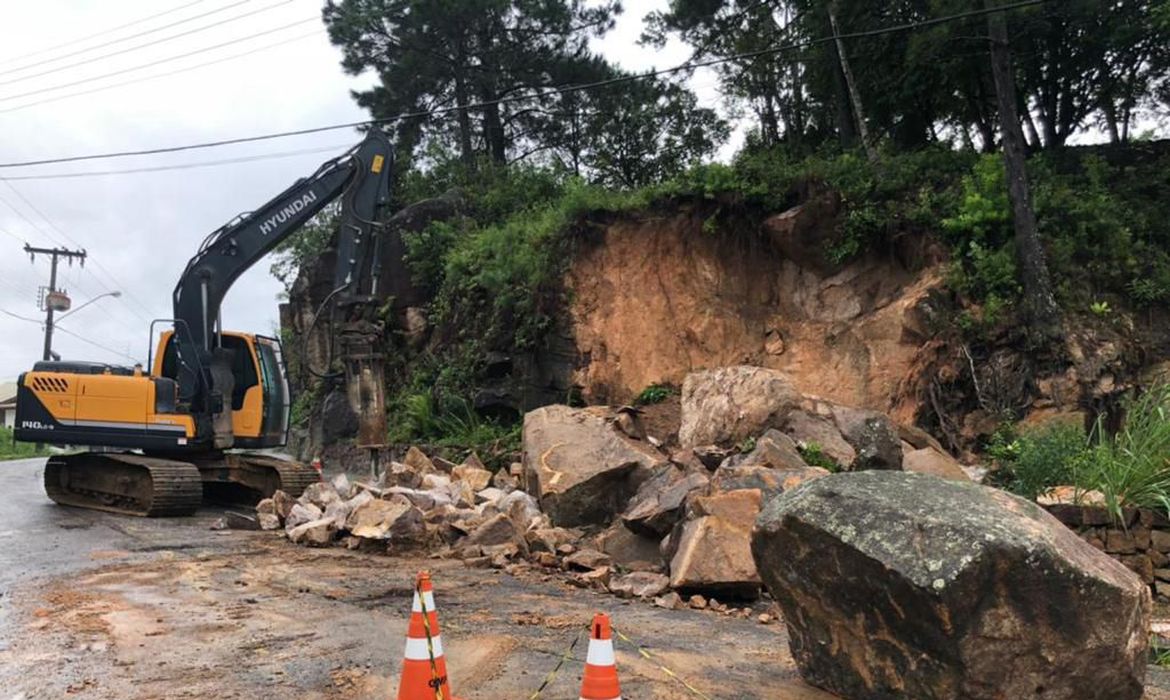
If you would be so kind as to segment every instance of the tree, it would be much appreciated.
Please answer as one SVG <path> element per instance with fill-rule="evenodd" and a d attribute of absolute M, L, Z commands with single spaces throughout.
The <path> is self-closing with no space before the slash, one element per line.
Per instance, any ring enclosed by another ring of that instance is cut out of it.
<path fill-rule="evenodd" d="M 592 60 L 588 47 L 588 38 L 605 34 L 621 6 L 613 0 L 586 7 L 583 0 L 328 0 L 322 13 L 332 42 L 343 49 L 343 67 L 354 75 L 373 70 L 380 78 L 379 86 L 354 94 L 357 101 L 377 118 L 394 118 L 404 114 L 447 109 L 443 114 L 401 120 L 397 126 L 397 142 L 407 160 L 429 139 L 459 144 L 459 152 L 469 168 L 480 155 L 502 164 L 557 97 L 549 97 L 522 104 L 498 104 L 501 100 L 560 86 L 567 66 Z"/>
<path fill-rule="evenodd" d="M 576 108 L 547 140 L 556 160 L 568 170 L 602 184 L 619 187 L 638 187 L 660 181 L 711 154 L 729 134 L 728 124 L 712 109 L 700 107 L 694 93 L 675 84 L 655 79 L 642 79 L 612 86 L 595 92 L 578 94 L 568 102 Z M 612 77 L 628 75 L 614 70 Z"/>
<path fill-rule="evenodd" d="M 1025 142 L 1017 108 L 1017 95 L 1006 19 L 1003 12 L 988 14 L 991 66 L 996 88 L 1006 173 L 1015 229 L 1017 259 L 1024 292 L 1024 309 L 1028 319 L 1030 334 L 1039 345 L 1045 345 L 1057 337 L 1060 330 L 1060 314 L 1053 291 L 1045 253 L 1040 239 L 1025 166 Z M 996 0 L 985 0 L 985 6 L 989 9 L 996 7 Z"/>

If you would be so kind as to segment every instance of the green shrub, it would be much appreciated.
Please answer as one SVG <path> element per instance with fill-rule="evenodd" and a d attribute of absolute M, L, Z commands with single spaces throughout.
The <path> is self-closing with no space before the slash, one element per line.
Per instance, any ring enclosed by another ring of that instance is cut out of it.
<path fill-rule="evenodd" d="M 842 465 L 833 458 L 824 452 L 822 446 L 814 441 L 807 443 L 799 443 L 797 446 L 798 451 L 806 463 L 810 466 L 824 468 L 830 472 L 835 473 L 842 471 Z"/>
<path fill-rule="evenodd" d="M 1061 424 L 1018 435 L 1009 427 L 1001 428 L 993 437 L 987 451 L 997 462 L 997 469 L 994 473 L 993 482 L 1005 489 L 1029 499 L 1034 499 L 1057 486 L 1075 486 L 1089 490 L 1095 481 L 1093 474 L 1096 470 L 1093 450 L 1083 428 L 1075 425 Z"/>
<path fill-rule="evenodd" d="M 635 400 L 635 405 L 649 405 L 661 403 L 675 393 L 674 388 L 666 385 L 654 384 L 645 388 L 638 396 Z"/>

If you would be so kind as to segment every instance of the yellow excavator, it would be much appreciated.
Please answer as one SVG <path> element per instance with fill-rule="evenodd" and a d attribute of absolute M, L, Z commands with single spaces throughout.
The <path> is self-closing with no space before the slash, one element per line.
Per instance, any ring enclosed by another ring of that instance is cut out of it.
<path fill-rule="evenodd" d="M 200 505 L 205 491 L 226 491 L 225 496 L 263 498 L 280 489 L 297 496 L 319 476 L 315 470 L 300 463 L 243 451 L 285 446 L 292 402 L 279 340 L 261 335 L 224 331 L 219 324 L 221 303 L 235 280 L 331 202 L 342 200 L 334 287 L 317 315 L 332 303 L 331 314 L 342 316 L 343 364 L 351 394 L 380 396 L 381 366 L 371 333 L 370 310 L 376 306 L 380 270 L 378 209 L 389 202 L 393 147 L 384 134 L 375 128 L 351 151 L 326 163 L 253 212 L 242 214 L 209 235 L 186 267 L 173 293 L 173 318 L 153 321 L 150 336 L 160 330 L 158 343 L 146 368 L 73 361 L 42 361 L 19 377 L 15 429 L 16 440 L 63 446 L 87 446 L 90 451 L 49 457 L 43 474 L 47 495 L 59 504 L 146 516 L 189 515 Z M 371 405 L 364 422 L 384 430 L 384 410 Z"/>

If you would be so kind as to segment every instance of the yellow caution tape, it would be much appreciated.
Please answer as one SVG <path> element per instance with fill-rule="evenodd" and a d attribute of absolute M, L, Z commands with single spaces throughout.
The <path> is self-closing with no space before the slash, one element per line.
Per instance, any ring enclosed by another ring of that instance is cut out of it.
<path fill-rule="evenodd" d="M 640 655 L 670 677 L 677 681 L 685 688 L 697 697 L 707 700 L 713 700 L 711 698 L 690 684 L 684 679 L 663 664 L 647 650 L 629 638 L 616 628 L 611 628 L 616 636 L 637 650 Z"/>
<path fill-rule="evenodd" d="M 582 637 L 582 631 L 579 631 L 571 643 L 562 655 L 554 669 L 546 676 L 536 691 L 530 696 L 528 700 L 536 700 L 547 687 L 553 682 L 566 661 L 571 657 L 573 651 Z"/>
<path fill-rule="evenodd" d="M 428 653 L 430 660 L 432 679 L 431 684 L 434 688 L 436 700 L 444 700 L 442 689 L 442 681 L 437 669 L 437 664 L 434 654 L 433 639 L 429 623 L 428 612 L 426 608 L 426 599 L 420 585 L 416 583 L 416 594 L 419 598 L 424 629 L 426 637 Z"/>

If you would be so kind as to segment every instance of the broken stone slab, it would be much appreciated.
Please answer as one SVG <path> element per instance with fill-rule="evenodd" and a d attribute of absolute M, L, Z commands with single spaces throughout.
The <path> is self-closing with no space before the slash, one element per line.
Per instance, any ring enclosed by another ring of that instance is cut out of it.
<path fill-rule="evenodd" d="M 475 497 L 478 504 L 486 504 L 484 503 L 494 504 L 498 503 L 507 493 L 499 488 L 489 487 L 476 492 Z"/>
<path fill-rule="evenodd" d="M 735 453 L 735 449 L 716 445 L 705 445 L 688 448 L 691 454 L 710 471 L 714 471 Z M 676 463 L 685 464 L 688 459 L 686 454 L 681 455 L 677 453 L 671 457 Z"/>
<path fill-rule="evenodd" d="M 296 499 L 291 496 L 282 490 L 278 490 L 274 492 L 272 499 L 275 512 L 281 519 L 282 523 L 286 521 L 291 513 L 293 506 L 297 503 Z"/>
<path fill-rule="evenodd" d="M 342 473 L 334 476 L 329 482 L 342 500 L 350 500 L 355 494 L 355 490 L 353 485 L 346 474 Z"/>
<path fill-rule="evenodd" d="M 276 508 L 274 498 L 264 498 L 257 504 L 255 509 L 257 514 L 276 514 Z"/>
<path fill-rule="evenodd" d="M 315 505 L 310 504 L 294 503 L 288 515 L 284 521 L 286 532 L 291 532 L 292 529 L 302 524 L 323 518 L 323 511 Z"/>
<path fill-rule="evenodd" d="M 931 447 L 911 451 L 904 454 L 902 465 L 903 471 L 934 476 L 945 479 L 962 482 L 971 482 L 970 478 L 959 463 L 952 457 Z"/>
<path fill-rule="evenodd" d="M 411 446 L 402 460 L 403 464 L 411 468 L 420 476 L 438 471 L 433 461 L 421 450 L 416 446 Z"/>
<path fill-rule="evenodd" d="M 520 479 L 512 475 L 507 469 L 500 469 L 492 476 L 492 486 L 501 490 L 506 493 L 520 488 Z"/>
<path fill-rule="evenodd" d="M 298 502 L 302 504 L 311 504 L 319 509 L 323 510 L 330 504 L 342 500 L 337 491 L 331 483 L 325 482 L 317 482 L 309 485 L 298 499 Z"/>
<path fill-rule="evenodd" d="M 751 529 L 761 508 L 762 492 L 752 489 L 691 498 L 688 508 L 693 518 L 681 524 L 676 534 L 676 549 L 670 562 L 670 582 L 672 588 L 690 593 L 701 592 L 753 599 L 758 596 L 761 582 L 753 560 L 750 545 Z"/>
<path fill-rule="evenodd" d="M 232 511 L 226 511 L 224 517 L 227 528 L 235 530 L 260 530 L 261 528 L 257 518 Z"/>
<path fill-rule="evenodd" d="M 385 490 L 384 496 L 399 495 L 405 498 L 418 508 L 425 511 L 433 509 L 441 505 L 453 503 L 446 491 L 413 489 L 402 487 L 392 487 Z"/>
<path fill-rule="evenodd" d="M 1151 605 L 1148 587 L 1125 567 L 1091 547 L 1034 504 L 990 488 L 900 472 L 872 471 L 836 475 L 812 481 L 771 501 L 759 516 L 752 537 L 752 550 L 759 569 L 788 626 L 791 651 L 801 675 L 812 684 L 844 697 L 866 700 L 900 697 L 994 699 L 1044 697 L 1092 700 L 1136 700 L 1142 696 Z"/>
<path fill-rule="evenodd" d="M 434 473 L 421 476 L 420 487 L 421 489 L 433 491 L 447 489 L 452 481 L 452 477 L 445 474 Z"/>
<path fill-rule="evenodd" d="M 612 558 L 608 555 L 594 549 L 584 548 L 574 552 L 564 559 L 565 568 L 583 570 L 595 570 L 604 567 L 608 567 L 612 565 Z"/>
<path fill-rule="evenodd" d="M 857 452 L 843 436 L 832 419 L 801 410 L 792 412 L 788 417 L 783 430 L 803 448 L 817 448 L 825 455 L 844 468 L 851 466 L 857 456 Z"/>
<path fill-rule="evenodd" d="M 769 429 L 758 439 L 752 451 L 746 454 L 733 456 L 726 460 L 722 466 L 742 466 L 765 467 L 773 469 L 790 470 L 806 469 L 809 465 L 805 462 L 798 449 L 796 442 L 789 436 L 774 429 Z"/>
<path fill-rule="evenodd" d="M 261 530 L 268 531 L 273 531 L 281 529 L 281 522 L 279 516 L 274 513 L 257 513 L 257 521 Z"/>
<path fill-rule="evenodd" d="M 452 479 L 468 481 L 471 485 L 473 491 L 479 491 L 487 488 L 490 484 L 493 476 L 479 458 L 477 454 L 472 452 L 463 463 L 453 469 L 451 473 Z"/>
<path fill-rule="evenodd" d="M 485 546 L 494 546 L 509 543 L 514 543 L 518 540 L 522 540 L 514 522 L 506 513 L 500 513 L 485 521 L 473 530 L 466 539 L 466 544 Z"/>
<path fill-rule="evenodd" d="M 394 495 L 385 500 L 373 499 L 353 509 L 346 522 L 346 527 L 354 536 L 376 540 L 399 539 L 405 541 L 414 541 L 425 532 L 425 523 L 422 512 L 406 498 L 400 495 Z"/>
<path fill-rule="evenodd" d="M 591 524 L 607 524 L 622 510 L 639 485 L 648 477 L 653 467 L 665 461 L 661 454 L 647 444 L 633 441 L 618 433 L 610 422 L 613 412 L 604 407 L 578 408 L 555 405 L 541 408 L 526 414 L 523 427 L 525 487 L 555 525 L 570 527 Z"/>
<path fill-rule="evenodd" d="M 577 541 L 580 537 L 580 533 L 566 528 L 538 528 L 525 532 L 525 539 L 530 550 L 536 552 L 546 552 L 555 554 L 560 546 Z"/>
<path fill-rule="evenodd" d="M 661 568 L 664 560 L 659 551 L 659 538 L 647 537 L 633 532 L 620 523 L 615 524 L 588 540 L 586 544 L 610 557 L 614 563 L 629 570 L 647 564 L 651 566 Z"/>
<path fill-rule="evenodd" d="M 334 527 L 334 521 L 330 518 L 322 518 L 301 524 L 288 531 L 289 540 L 296 544 L 302 544 L 310 546 L 328 546 L 332 541 L 337 531 Z"/>
<path fill-rule="evenodd" d="M 389 487 L 420 488 L 422 485 L 423 476 L 413 467 L 400 462 L 391 462 L 388 469 L 382 476 L 383 487 Z"/>
<path fill-rule="evenodd" d="M 681 517 L 683 505 L 688 495 L 707 486 L 710 479 L 705 471 L 687 471 L 670 462 L 655 468 L 652 476 L 641 485 L 620 517 L 625 526 L 635 533 L 658 540 L 670 532 Z"/>
<path fill-rule="evenodd" d="M 738 444 L 745 440 L 759 435 L 769 428 L 780 428 L 790 412 L 799 404 L 800 396 L 787 375 L 775 370 L 749 366 L 733 366 L 692 373 L 684 379 L 681 397 L 681 422 L 678 441 L 684 447 L 714 444 L 721 445 Z"/>
<path fill-rule="evenodd" d="M 835 405 L 832 409 L 833 418 L 842 436 L 856 452 L 854 460 L 846 465 L 851 471 L 874 470 L 901 470 L 903 455 L 900 438 L 897 429 L 889 418 L 883 414 L 861 409 Z"/>
<path fill-rule="evenodd" d="M 669 579 L 665 575 L 648 572 L 635 572 L 626 575 L 611 579 L 609 586 L 611 592 L 623 598 L 652 598 L 660 596 L 669 589 Z"/>
<path fill-rule="evenodd" d="M 725 466 L 718 469 L 710 478 L 709 493 L 724 493 L 739 490 L 760 490 L 765 501 L 806 481 L 826 476 L 831 472 L 819 467 L 811 467 L 783 470 L 760 466 Z"/>
<path fill-rule="evenodd" d="M 476 501 L 475 493 L 470 484 L 465 481 L 452 481 L 443 491 L 455 506 L 459 508 L 470 509 L 475 507 Z"/>
<path fill-rule="evenodd" d="M 946 451 L 938 440 L 924 430 L 916 426 L 899 424 L 897 427 L 899 437 L 902 441 L 911 445 L 914 450 L 932 448 L 941 453 L 946 453 Z"/>

